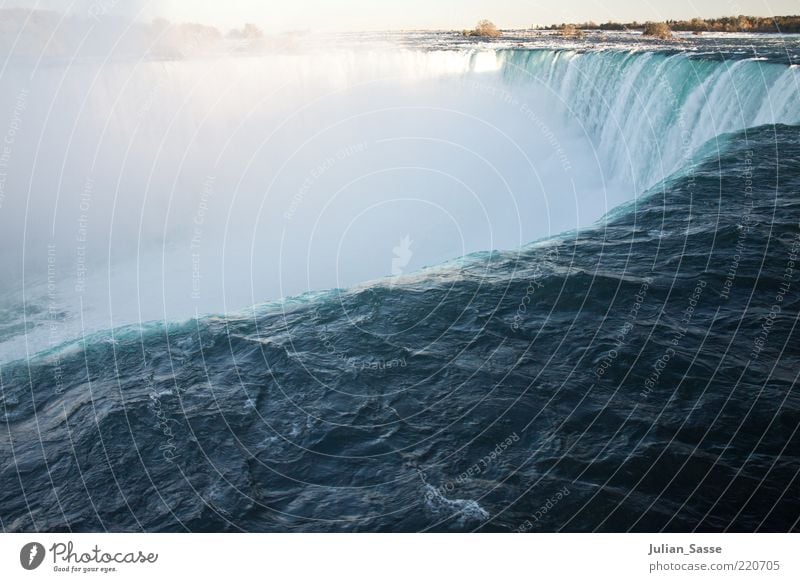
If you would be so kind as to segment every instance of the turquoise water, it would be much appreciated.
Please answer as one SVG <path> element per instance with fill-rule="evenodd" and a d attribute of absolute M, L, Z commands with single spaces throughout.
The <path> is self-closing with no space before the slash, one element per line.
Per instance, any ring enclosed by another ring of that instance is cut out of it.
<path fill-rule="evenodd" d="M 484 248 L 444 263 L 405 269 L 402 241 L 393 259 L 400 272 L 359 285 L 313 291 L 214 315 L 160 319 L 76 334 L 0 364 L 0 522 L 6 531 L 797 531 L 800 503 L 793 493 L 800 468 L 797 321 L 800 310 L 800 115 L 797 70 L 780 59 L 753 60 L 731 49 L 728 60 L 686 50 L 585 50 L 579 47 L 452 47 L 456 56 L 431 56 L 432 37 L 410 39 L 428 52 L 412 61 L 455 71 L 462 91 L 488 86 L 526 122 L 519 133 L 536 132 L 545 145 L 547 163 L 573 177 L 584 170 L 557 128 L 576 127 L 594 152 L 601 175 L 629 190 L 593 225 L 547 234 L 513 249 Z M 46 333 L 51 311 L 12 305 L 1 329 L 8 345 L 26 347 L 35 327 Z M 524 110 L 526 94 L 561 107 Z M 562 196 L 588 196 L 578 188 Z"/>

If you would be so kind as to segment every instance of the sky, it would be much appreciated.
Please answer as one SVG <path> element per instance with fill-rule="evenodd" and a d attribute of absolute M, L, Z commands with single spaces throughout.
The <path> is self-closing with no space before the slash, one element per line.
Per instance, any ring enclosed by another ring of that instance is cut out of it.
<path fill-rule="evenodd" d="M 564 22 L 653 20 L 703 18 L 741 14 L 760 16 L 797 14 L 800 10 L 798 0 L 647 0 L 636 2 L 629 0 L 402 0 L 394 1 L 366 0 L 0 0 L 0 7 L 34 7 L 81 13 L 94 9 L 147 20 L 160 16 L 172 21 L 189 21 L 229 28 L 248 22 L 254 22 L 267 31 L 316 30 L 326 31 L 335 30 L 452 29 L 471 28 L 479 19 L 488 18 L 502 28 L 519 28 Z"/>

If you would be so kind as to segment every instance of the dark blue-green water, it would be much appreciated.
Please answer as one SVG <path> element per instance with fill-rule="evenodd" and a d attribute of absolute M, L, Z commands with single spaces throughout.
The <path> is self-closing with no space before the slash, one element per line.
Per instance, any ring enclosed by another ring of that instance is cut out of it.
<path fill-rule="evenodd" d="M 4 531 L 786 531 L 798 528 L 800 335 L 796 327 L 800 310 L 800 127 L 765 125 L 722 136 L 669 179 L 592 227 L 536 242 L 517 252 L 480 253 L 397 280 L 304 296 L 228 316 L 114 329 L 2 367 L 0 514 Z"/>
<path fill-rule="evenodd" d="M 513 30 L 498 40 L 477 40 L 455 33 L 425 32 L 281 37 L 249 48 L 221 39 L 217 45 L 141 48 L 135 38 L 62 38 L 41 55 L 33 37 L 5 49 L 0 92 L 0 271 L 0 532 L 72 531 L 453 532 L 797 531 L 800 527 L 800 331 L 800 35 L 685 35 L 662 43 L 628 33 L 590 33 L 580 40 Z"/>

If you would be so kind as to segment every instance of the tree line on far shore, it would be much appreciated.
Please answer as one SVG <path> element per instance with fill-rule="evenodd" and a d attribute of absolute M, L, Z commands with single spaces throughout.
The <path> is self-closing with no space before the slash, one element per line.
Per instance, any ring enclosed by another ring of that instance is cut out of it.
<path fill-rule="evenodd" d="M 609 22 L 599 24 L 592 21 L 581 23 L 564 23 L 535 28 L 539 30 L 547 30 L 560 31 L 563 36 L 582 36 L 584 30 L 622 31 L 633 30 L 642 31 L 644 35 L 665 39 L 671 37 L 673 31 L 692 32 L 699 35 L 705 32 L 749 32 L 772 33 L 800 33 L 800 16 L 753 17 L 740 15 L 710 19 L 694 18 L 690 20 L 668 20 L 664 22 L 639 22 L 635 21 L 627 23 Z M 488 20 L 481 20 L 473 30 L 465 30 L 461 33 L 467 37 L 501 37 L 502 33 L 495 24 Z"/>
<path fill-rule="evenodd" d="M 570 24 L 565 23 L 538 28 L 541 30 L 602 30 L 613 31 L 636 30 L 645 30 L 655 24 L 663 24 L 673 31 L 694 32 L 698 33 L 709 32 L 752 32 L 775 33 L 800 33 L 800 16 L 752 17 L 754 16 L 734 16 L 710 19 L 694 18 L 690 20 L 668 20 L 662 23 L 642 22 L 633 21 L 628 23 L 610 22 L 599 24 L 594 22 L 574 23 Z"/>

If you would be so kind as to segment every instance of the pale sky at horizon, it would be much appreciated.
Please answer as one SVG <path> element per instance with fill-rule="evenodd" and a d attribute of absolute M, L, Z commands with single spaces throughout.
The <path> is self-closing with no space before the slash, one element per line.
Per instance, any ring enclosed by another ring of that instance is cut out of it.
<path fill-rule="evenodd" d="M 306 30 L 342 31 L 408 29 L 458 29 L 472 27 L 478 19 L 488 18 L 502 28 L 518 28 L 564 22 L 686 19 L 694 17 L 708 18 L 740 14 L 761 16 L 800 14 L 800 2 L 796 0 L 672 0 L 668 2 L 647 1 L 633 4 L 630 0 L 562 0 L 558 3 L 532 0 L 407 0 L 392 3 L 366 0 L 225 0 L 67 0 L 1 0 L 1 8 L 21 7 L 49 9 L 58 11 L 87 12 L 91 6 L 104 7 L 109 13 L 149 20 L 155 17 L 162 17 L 174 21 L 189 21 L 215 25 L 224 28 L 239 26 L 245 22 L 253 22 L 269 31 Z"/>

